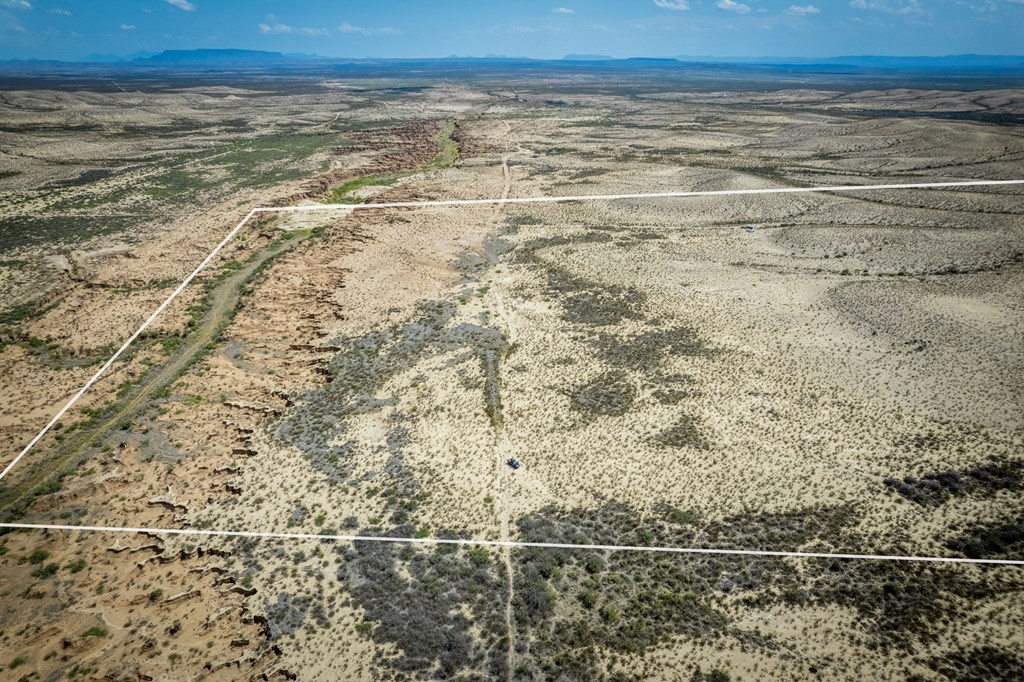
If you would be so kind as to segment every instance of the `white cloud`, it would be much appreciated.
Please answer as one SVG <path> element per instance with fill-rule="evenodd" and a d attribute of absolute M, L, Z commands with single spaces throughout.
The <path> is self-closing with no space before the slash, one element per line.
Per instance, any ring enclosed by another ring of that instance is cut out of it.
<path fill-rule="evenodd" d="M 370 35 L 370 30 L 366 28 L 352 25 L 347 23 L 343 23 L 337 27 L 340 32 L 345 33 L 357 33 L 365 35 Z"/>
<path fill-rule="evenodd" d="M 919 0 L 850 0 L 849 6 L 855 9 L 880 11 L 885 13 L 901 15 L 922 14 L 923 10 Z"/>
<path fill-rule="evenodd" d="M 175 7 L 184 11 L 195 11 L 197 7 L 187 0 L 164 0 L 169 4 Z"/>
<path fill-rule="evenodd" d="M 54 8 L 47 10 L 48 15 L 49 14 L 63 16 L 72 16 L 72 12 L 65 9 L 59 8 Z"/>
<path fill-rule="evenodd" d="M 329 31 L 325 28 L 294 27 L 289 25 L 277 22 L 269 23 L 259 23 L 259 31 L 264 34 L 294 34 L 314 36 L 325 36 L 330 35 Z"/>
<path fill-rule="evenodd" d="M 659 8 L 672 10 L 683 11 L 690 9 L 688 2 L 685 0 L 653 0 L 654 4 Z"/>
<path fill-rule="evenodd" d="M 566 15 L 575 13 L 575 10 L 565 7 L 557 7 L 553 9 L 552 8 L 552 12 L 558 14 L 564 14 Z"/>
<path fill-rule="evenodd" d="M 716 3 L 716 7 L 721 10 L 731 11 L 742 14 L 744 13 L 748 13 L 752 10 L 748 5 L 736 2 L 733 0 L 718 0 Z"/>
<path fill-rule="evenodd" d="M 31 3 L 26 0 L 0 0 L 0 7 L 11 9 L 26 10 L 32 9 Z"/>
<path fill-rule="evenodd" d="M 819 14 L 821 10 L 813 5 L 800 6 L 798 5 L 791 5 L 787 11 L 789 13 L 803 16 L 810 15 Z"/>
<path fill-rule="evenodd" d="M 375 35 L 401 35 L 401 31 L 390 27 L 370 28 L 352 25 L 348 23 L 344 23 L 336 27 L 338 31 L 346 34 Z"/>
<path fill-rule="evenodd" d="M 289 34 L 294 32 L 294 28 L 288 25 L 274 22 L 273 24 L 260 23 L 259 28 L 260 32 L 266 34 Z"/>
<path fill-rule="evenodd" d="M 980 13 L 991 12 L 995 12 L 999 10 L 999 4 L 994 0 L 984 0 L 980 3 L 967 2 L 964 0 L 956 0 L 956 4 L 960 6 L 966 6 L 972 10 Z"/>
<path fill-rule="evenodd" d="M 127 24 L 123 23 L 119 25 L 119 29 L 127 31 L 129 30 L 133 30 L 137 27 L 135 25 Z"/>

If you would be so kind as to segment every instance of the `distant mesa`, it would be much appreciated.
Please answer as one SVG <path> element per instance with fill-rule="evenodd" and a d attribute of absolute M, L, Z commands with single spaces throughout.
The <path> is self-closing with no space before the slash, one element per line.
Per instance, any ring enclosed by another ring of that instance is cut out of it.
<path fill-rule="evenodd" d="M 115 54 L 108 54 L 92 53 L 80 59 L 81 62 L 100 63 L 112 63 L 126 61 L 126 58 Z"/>
<path fill-rule="evenodd" d="M 676 65 L 680 63 L 676 58 L 668 57 L 639 57 L 617 58 L 605 55 L 573 54 L 569 54 L 562 58 L 561 61 L 587 62 L 613 62 L 618 65 L 628 66 L 645 65 Z"/>
<path fill-rule="evenodd" d="M 624 61 L 635 64 L 678 64 L 680 60 L 673 58 L 647 57 L 632 57 L 622 61 Z"/>
<path fill-rule="evenodd" d="M 133 62 L 152 63 L 224 63 L 257 62 L 261 63 L 289 61 L 300 57 L 292 55 L 286 55 L 280 52 L 237 49 L 196 49 L 194 50 L 167 50 L 151 56 L 136 58 Z"/>
<path fill-rule="evenodd" d="M 96 53 L 90 54 L 77 61 L 92 63 L 113 63 L 130 61 L 142 58 L 151 57 L 158 53 L 148 51 L 141 51 L 126 55 L 120 55 L 104 53 Z"/>

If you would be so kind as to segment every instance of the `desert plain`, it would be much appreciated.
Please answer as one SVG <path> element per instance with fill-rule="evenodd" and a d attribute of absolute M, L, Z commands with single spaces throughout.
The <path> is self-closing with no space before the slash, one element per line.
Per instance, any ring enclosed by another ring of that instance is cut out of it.
<path fill-rule="evenodd" d="M 0 677 L 7 679 L 301 679 L 718 680 L 1019 679 L 1024 673 L 1024 573 L 1015 566 L 431 543 L 443 539 L 994 559 L 1024 558 L 1024 185 L 386 208 L 388 202 L 1024 179 L 1024 89 L 1014 82 L 957 83 L 667 74 L 643 69 L 594 74 L 582 69 L 536 74 L 322 74 L 224 80 L 161 73 L 119 80 L 5 79 L 0 103 L 0 466 L 5 466 L 253 207 L 340 205 L 330 210 L 261 213 L 247 224 L 0 482 L 0 509 L 6 522 L 136 528 L 141 532 L 11 529 L 0 537 Z M 160 528 L 425 540 L 421 543 L 166 534 Z"/>

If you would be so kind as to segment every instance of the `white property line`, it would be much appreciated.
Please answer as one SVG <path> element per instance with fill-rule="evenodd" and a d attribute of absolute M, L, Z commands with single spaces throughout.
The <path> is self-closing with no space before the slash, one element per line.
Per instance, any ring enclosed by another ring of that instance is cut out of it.
<path fill-rule="evenodd" d="M 709 555 L 732 555 L 783 558 L 875 560 L 915 562 L 1024 566 L 1024 560 L 980 559 L 945 557 L 857 554 L 840 553 L 675 547 L 581 544 L 463 539 L 336 535 L 304 533 L 290 533 L 160 528 L 146 528 L 17 523 L 0 523 L 0 528 L 96 532 L 111 532 L 143 534 L 272 539 L 363 542 L 404 543 L 434 545 L 456 545 L 493 547 L 650 552 L 674 554 Z"/>
<path fill-rule="evenodd" d="M 1011 180 L 994 180 L 774 188 L 566 196 L 389 202 L 376 204 L 325 204 L 302 206 L 253 208 L 246 215 L 125 342 L 0 473 L 1 481 L 35 445 L 127 349 L 156 318 L 212 260 L 256 213 L 283 213 L 332 210 L 354 210 L 380 208 L 404 208 L 498 204 L 554 203 L 559 202 L 690 197 L 863 191 L 901 189 L 931 189 L 1024 184 L 1024 179 Z M 760 556 L 787 556 L 821 558 L 880 559 L 894 560 L 1024 565 L 1024 561 L 955 559 L 951 558 L 829 554 L 684 548 L 664 548 L 536 543 L 434 539 L 428 538 L 362 538 L 355 536 L 334 536 L 178 529 L 150 529 L 20 524 L 0 523 L 0 527 L 15 528 L 38 528 L 124 532 L 148 532 L 170 534 L 219 535 L 246 537 L 265 537 L 433 543 L 438 544 L 468 544 L 502 546 L 520 546 L 581 548 L 716 554 L 740 554 Z"/>
<path fill-rule="evenodd" d="M 503 204 L 551 203 L 591 200 L 645 199 L 714 196 L 838 192 L 896 189 L 936 189 L 941 188 L 1024 184 L 1024 179 L 1012 180 L 995 180 L 859 185 L 846 185 L 819 187 L 797 187 L 696 191 L 675 191 L 667 192 L 539 197 L 468 199 L 456 200 L 435 200 L 408 202 L 386 202 L 371 204 L 326 204 L 257 208 L 255 212 L 290 212 L 319 211 L 340 209 L 401 208 Z"/>

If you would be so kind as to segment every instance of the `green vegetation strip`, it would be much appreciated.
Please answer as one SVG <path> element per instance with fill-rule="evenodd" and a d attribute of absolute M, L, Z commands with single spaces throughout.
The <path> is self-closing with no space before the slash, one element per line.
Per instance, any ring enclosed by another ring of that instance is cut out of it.
<path fill-rule="evenodd" d="M 193 310 L 194 317 L 190 332 L 185 337 L 171 337 L 158 340 L 172 353 L 165 364 L 118 388 L 116 400 L 104 408 L 90 413 L 84 422 L 79 422 L 71 435 L 66 435 L 71 429 L 63 430 L 53 453 L 24 472 L 17 484 L 0 493 L 0 519 L 9 520 L 22 516 L 33 498 L 60 490 L 62 480 L 74 467 L 77 462 L 99 438 L 117 428 L 129 429 L 133 418 L 148 406 L 150 400 L 161 396 L 194 363 L 208 352 L 232 319 L 248 283 L 277 257 L 314 234 L 310 231 L 289 233 L 255 253 L 244 263 L 230 262 L 211 285 L 201 310 Z"/>
<path fill-rule="evenodd" d="M 388 186 L 403 178 L 418 173 L 450 167 L 456 160 L 458 156 L 458 144 L 451 138 L 455 128 L 455 120 L 446 120 L 441 125 L 435 137 L 435 142 L 437 146 L 437 154 L 432 161 L 413 171 L 382 174 L 358 178 L 344 183 L 332 189 L 327 198 L 327 203 L 336 204 L 361 204 L 364 198 L 352 196 L 352 192 L 361 188 L 371 186 Z"/>

